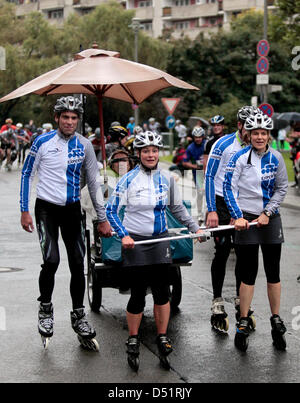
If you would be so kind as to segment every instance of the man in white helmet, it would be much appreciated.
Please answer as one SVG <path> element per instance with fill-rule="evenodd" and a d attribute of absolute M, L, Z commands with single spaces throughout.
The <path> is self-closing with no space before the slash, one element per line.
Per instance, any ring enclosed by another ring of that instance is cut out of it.
<path fill-rule="evenodd" d="M 58 129 L 40 135 L 34 140 L 22 171 L 20 199 L 21 217 L 21 225 L 25 231 L 32 232 L 34 228 L 33 221 L 29 210 L 30 190 L 33 177 L 37 171 L 40 176 L 37 185 L 37 197 L 35 207 L 35 216 L 43 257 L 42 269 L 40 273 L 39 282 L 40 295 L 38 299 L 40 303 L 38 328 L 44 342 L 53 336 L 53 315 L 52 294 L 54 289 L 55 275 L 60 261 L 58 241 L 59 228 L 66 248 L 71 275 L 70 290 L 73 308 L 71 315 L 72 326 L 83 344 L 86 340 L 91 341 L 96 333 L 86 320 L 83 303 L 85 290 L 84 262 L 85 248 L 83 225 L 83 220 L 80 203 L 80 179 L 82 171 L 84 171 L 90 195 L 99 220 L 98 229 L 99 233 L 106 237 L 111 236 L 111 228 L 106 218 L 98 172 L 96 157 L 91 142 L 75 131 L 80 117 L 83 112 L 82 104 L 79 99 L 69 96 L 59 98 L 54 106 L 55 120 L 58 125 Z"/>

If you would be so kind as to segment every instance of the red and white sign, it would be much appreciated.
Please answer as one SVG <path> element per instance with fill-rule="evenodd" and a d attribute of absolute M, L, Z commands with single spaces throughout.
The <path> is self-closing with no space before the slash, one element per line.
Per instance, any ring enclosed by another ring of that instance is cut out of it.
<path fill-rule="evenodd" d="M 262 57 L 266 57 L 268 55 L 270 48 L 269 42 L 267 40 L 263 39 L 264 40 L 260 40 L 257 45 L 257 51 L 258 55 Z"/>
<path fill-rule="evenodd" d="M 269 70 L 269 62 L 267 58 L 265 57 L 260 57 L 257 63 L 256 67 L 259 74 L 267 74 Z"/>
<path fill-rule="evenodd" d="M 269 115 L 267 116 L 272 117 L 274 113 L 274 109 L 273 109 L 272 105 L 271 105 L 267 103 L 264 103 L 260 105 L 259 108 L 260 109 L 262 110 L 264 114 Z"/>
<path fill-rule="evenodd" d="M 164 106 L 169 113 L 169 115 L 173 115 L 173 114 L 181 99 L 182 98 L 161 98 L 161 100 Z"/>

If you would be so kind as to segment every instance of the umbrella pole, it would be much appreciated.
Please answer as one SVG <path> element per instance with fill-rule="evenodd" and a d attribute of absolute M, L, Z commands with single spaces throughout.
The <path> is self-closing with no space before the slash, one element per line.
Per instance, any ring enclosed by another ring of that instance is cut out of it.
<path fill-rule="evenodd" d="M 104 198 L 108 198 L 108 179 L 106 167 L 106 155 L 105 148 L 104 131 L 103 112 L 102 95 L 97 95 L 98 102 L 99 124 L 100 129 L 100 133 L 101 151 L 103 163 L 103 168 L 104 174 L 103 172 L 104 180 Z"/>

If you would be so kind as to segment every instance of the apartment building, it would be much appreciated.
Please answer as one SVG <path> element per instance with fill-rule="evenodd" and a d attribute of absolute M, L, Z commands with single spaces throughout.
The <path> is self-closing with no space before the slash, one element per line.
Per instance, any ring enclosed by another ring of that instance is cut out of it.
<path fill-rule="evenodd" d="M 212 31 L 217 31 L 221 26 L 225 29 L 229 29 L 229 23 L 232 17 L 246 10 L 251 9 L 263 10 L 264 6 L 264 0 L 119 0 L 125 9 L 135 9 L 135 17 L 141 24 L 141 28 L 150 35 L 156 38 L 166 34 L 172 35 L 176 39 L 184 34 L 193 39 L 201 32 L 205 34 Z M 82 15 L 91 11 L 99 4 L 107 2 L 107 0 L 7 0 L 17 4 L 17 15 L 21 16 L 33 11 L 41 11 L 51 23 L 59 24 L 73 12 L 76 12 Z M 274 7 L 275 0 L 267 0 L 269 7 Z"/>

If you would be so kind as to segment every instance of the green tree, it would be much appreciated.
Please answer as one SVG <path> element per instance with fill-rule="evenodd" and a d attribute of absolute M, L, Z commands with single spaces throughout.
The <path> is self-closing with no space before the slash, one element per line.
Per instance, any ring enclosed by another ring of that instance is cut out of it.
<path fill-rule="evenodd" d="M 64 47 L 71 53 L 77 53 L 80 45 L 85 49 L 90 47 L 95 41 L 100 49 L 111 50 L 120 52 L 120 57 L 129 60 L 134 60 L 134 32 L 130 27 L 134 14 L 134 10 L 125 10 L 120 4 L 115 1 L 110 1 L 109 3 L 100 5 L 92 12 L 82 17 L 72 14 L 66 22 L 63 29 Z M 166 69 L 167 57 L 171 47 L 168 43 L 157 40 L 152 38 L 140 31 L 138 42 L 138 55 L 140 63 L 147 64 L 160 69 Z M 130 104 L 109 99 L 103 99 L 104 120 L 106 132 L 111 121 L 119 121 L 122 125 L 126 126 L 129 117 L 133 115 L 133 111 Z M 98 116 L 97 103 L 95 97 L 88 97 L 87 102 L 87 114 L 86 118 L 89 124 L 94 128 L 99 125 Z M 150 100 L 144 102 L 140 107 L 140 115 L 141 121 L 147 119 L 148 112 L 153 103 L 152 96 Z"/>
<path fill-rule="evenodd" d="M 200 88 L 200 91 L 194 93 L 190 92 L 184 95 L 184 101 L 187 105 L 187 110 L 196 112 L 208 108 L 230 104 L 232 99 L 238 99 L 241 105 L 249 104 L 253 95 L 258 95 L 256 88 L 256 65 L 258 58 L 256 51 L 257 43 L 263 36 L 263 13 L 250 10 L 240 15 L 231 22 L 231 29 L 228 33 L 220 30 L 217 34 L 213 34 L 208 38 L 201 35 L 193 42 L 185 40 L 177 41 L 169 58 L 168 71 L 172 74 L 192 83 Z M 283 91 L 269 95 L 269 100 L 277 112 L 297 109 L 299 104 L 300 83 L 299 76 L 291 67 L 291 55 L 282 41 L 278 38 L 281 27 L 278 21 L 278 16 L 270 16 L 269 20 L 270 34 L 270 52 L 268 57 L 270 62 L 270 83 L 283 85 Z"/>
<path fill-rule="evenodd" d="M 281 29 L 283 34 L 281 40 L 285 42 L 291 48 L 299 44 L 300 30 L 300 0 L 276 0 L 276 5 L 280 8 L 277 12 L 281 20 L 281 24 L 284 28 Z"/>
<path fill-rule="evenodd" d="M 232 95 L 228 95 L 228 100 L 220 105 L 216 105 L 207 107 L 200 108 L 199 110 L 195 111 L 195 116 L 200 116 L 209 121 L 211 117 L 217 115 L 221 115 L 225 117 L 225 132 L 230 133 L 236 130 L 237 124 L 237 112 L 241 105 L 241 100 L 236 97 Z"/>

